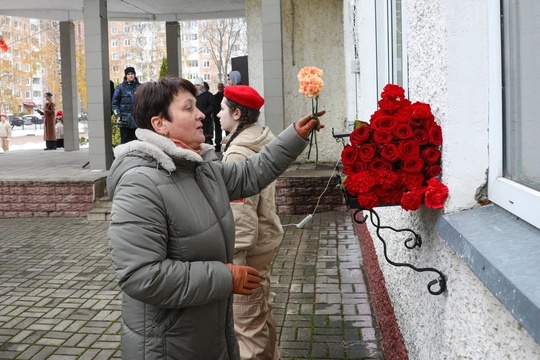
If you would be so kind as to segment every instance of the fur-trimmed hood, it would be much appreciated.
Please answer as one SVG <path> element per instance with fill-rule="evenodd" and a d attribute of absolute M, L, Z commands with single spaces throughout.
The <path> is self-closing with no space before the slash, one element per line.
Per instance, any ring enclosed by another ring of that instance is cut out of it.
<path fill-rule="evenodd" d="M 124 173 L 132 168 L 142 166 L 161 168 L 170 173 L 176 170 L 178 162 L 183 160 L 194 163 L 201 163 L 218 159 L 214 151 L 214 147 L 206 143 L 201 144 L 201 150 L 200 154 L 193 151 L 177 147 L 173 141 L 150 130 L 138 128 L 136 131 L 137 140 L 116 146 L 114 149 L 115 160 L 110 170 L 108 178 L 108 191 L 110 198 L 114 194 L 114 190 L 118 182 Z"/>

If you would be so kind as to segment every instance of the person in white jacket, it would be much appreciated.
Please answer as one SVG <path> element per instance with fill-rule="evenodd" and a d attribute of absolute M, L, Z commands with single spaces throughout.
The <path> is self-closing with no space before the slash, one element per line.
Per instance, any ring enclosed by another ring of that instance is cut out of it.
<path fill-rule="evenodd" d="M 9 139 L 11 138 L 12 134 L 12 130 L 11 125 L 10 125 L 6 115 L 5 114 L 1 114 L 0 125 L 0 135 L 1 145 L 4 152 L 8 152 L 9 150 Z"/>
<path fill-rule="evenodd" d="M 258 271 L 261 279 L 261 287 L 254 290 L 252 295 L 235 295 L 233 304 L 235 331 L 239 344 L 241 359 L 273 360 L 280 359 L 280 352 L 277 344 L 275 320 L 272 311 L 270 296 L 270 268 L 277 248 L 282 240 L 283 230 L 276 211 L 275 198 L 275 180 L 256 195 L 231 202 L 235 223 L 235 245 L 234 264 L 253 267 Z M 275 137 L 268 127 L 264 127 L 257 123 L 264 100 L 254 88 L 244 85 L 226 86 L 219 114 L 222 129 L 230 132 L 224 141 L 225 145 L 222 161 L 229 162 L 243 161 L 256 154 Z"/>

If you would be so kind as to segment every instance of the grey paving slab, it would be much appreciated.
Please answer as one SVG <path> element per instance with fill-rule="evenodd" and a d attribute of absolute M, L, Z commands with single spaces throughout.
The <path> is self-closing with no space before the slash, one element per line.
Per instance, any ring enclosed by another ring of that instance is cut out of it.
<path fill-rule="evenodd" d="M 121 295 L 112 272 L 106 234 L 108 222 L 69 218 L 32 218 L 28 219 L 0 219 L 0 359 L 121 359 L 120 338 Z M 284 239 L 275 258 L 273 276 L 274 311 L 276 315 L 279 342 L 283 359 L 382 359 L 378 331 L 372 318 L 367 289 L 364 282 L 359 244 L 349 214 L 338 212 L 317 213 L 303 229 L 285 225 Z M 282 224 L 297 224 L 304 216 L 281 216 Z"/>

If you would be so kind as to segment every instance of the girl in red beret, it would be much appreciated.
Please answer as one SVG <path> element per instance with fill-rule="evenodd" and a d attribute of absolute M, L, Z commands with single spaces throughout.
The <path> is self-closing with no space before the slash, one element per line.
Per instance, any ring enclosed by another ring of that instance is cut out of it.
<path fill-rule="evenodd" d="M 256 269 L 261 279 L 261 287 L 255 289 L 251 295 L 235 295 L 233 302 L 235 331 L 239 343 L 241 359 L 263 359 L 272 360 L 281 358 L 276 338 L 275 320 L 272 311 L 272 305 L 270 299 L 270 266 L 277 248 L 281 242 L 283 230 L 276 211 L 275 198 L 275 180 L 256 195 L 231 202 L 235 223 L 236 234 L 234 264 L 248 266 Z M 269 129 L 257 123 L 264 100 L 254 88 L 244 85 L 226 86 L 219 114 L 222 129 L 230 132 L 224 141 L 225 145 L 222 161 L 229 162 L 243 161 L 257 153 L 275 137 Z"/>

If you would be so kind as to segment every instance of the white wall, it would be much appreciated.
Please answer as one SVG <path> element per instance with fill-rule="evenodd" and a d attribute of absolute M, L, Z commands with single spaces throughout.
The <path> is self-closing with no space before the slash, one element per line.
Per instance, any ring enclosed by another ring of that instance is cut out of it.
<path fill-rule="evenodd" d="M 399 228 L 411 228 L 422 234 L 423 244 L 420 249 L 408 250 L 403 245 L 406 235 L 393 236 L 390 232 L 382 232 L 387 239 L 390 260 L 401 262 L 409 262 L 418 267 L 434 267 L 446 274 L 448 289 L 443 295 L 433 296 L 427 292 L 427 283 L 438 275 L 430 272 L 418 273 L 408 268 L 391 266 L 384 260 L 382 245 L 370 227 L 388 289 L 402 334 L 411 359 L 540 359 L 540 347 L 515 319 L 433 230 L 436 220 L 443 212 L 424 208 L 414 212 L 406 212 L 398 207 L 378 208 L 382 223 Z M 407 35 L 409 64 L 409 100 L 430 103 L 437 120 L 442 126 L 444 139 L 442 164 L 443 168 L 442 180 L 450 189 L 449 198 L 445 205 L 444 213 L 451 213 L 475 206 L 474 196 L 477 189 L 485 183 L 488 166 L 488 0 L 432 0 L 406 0 Z"/>

